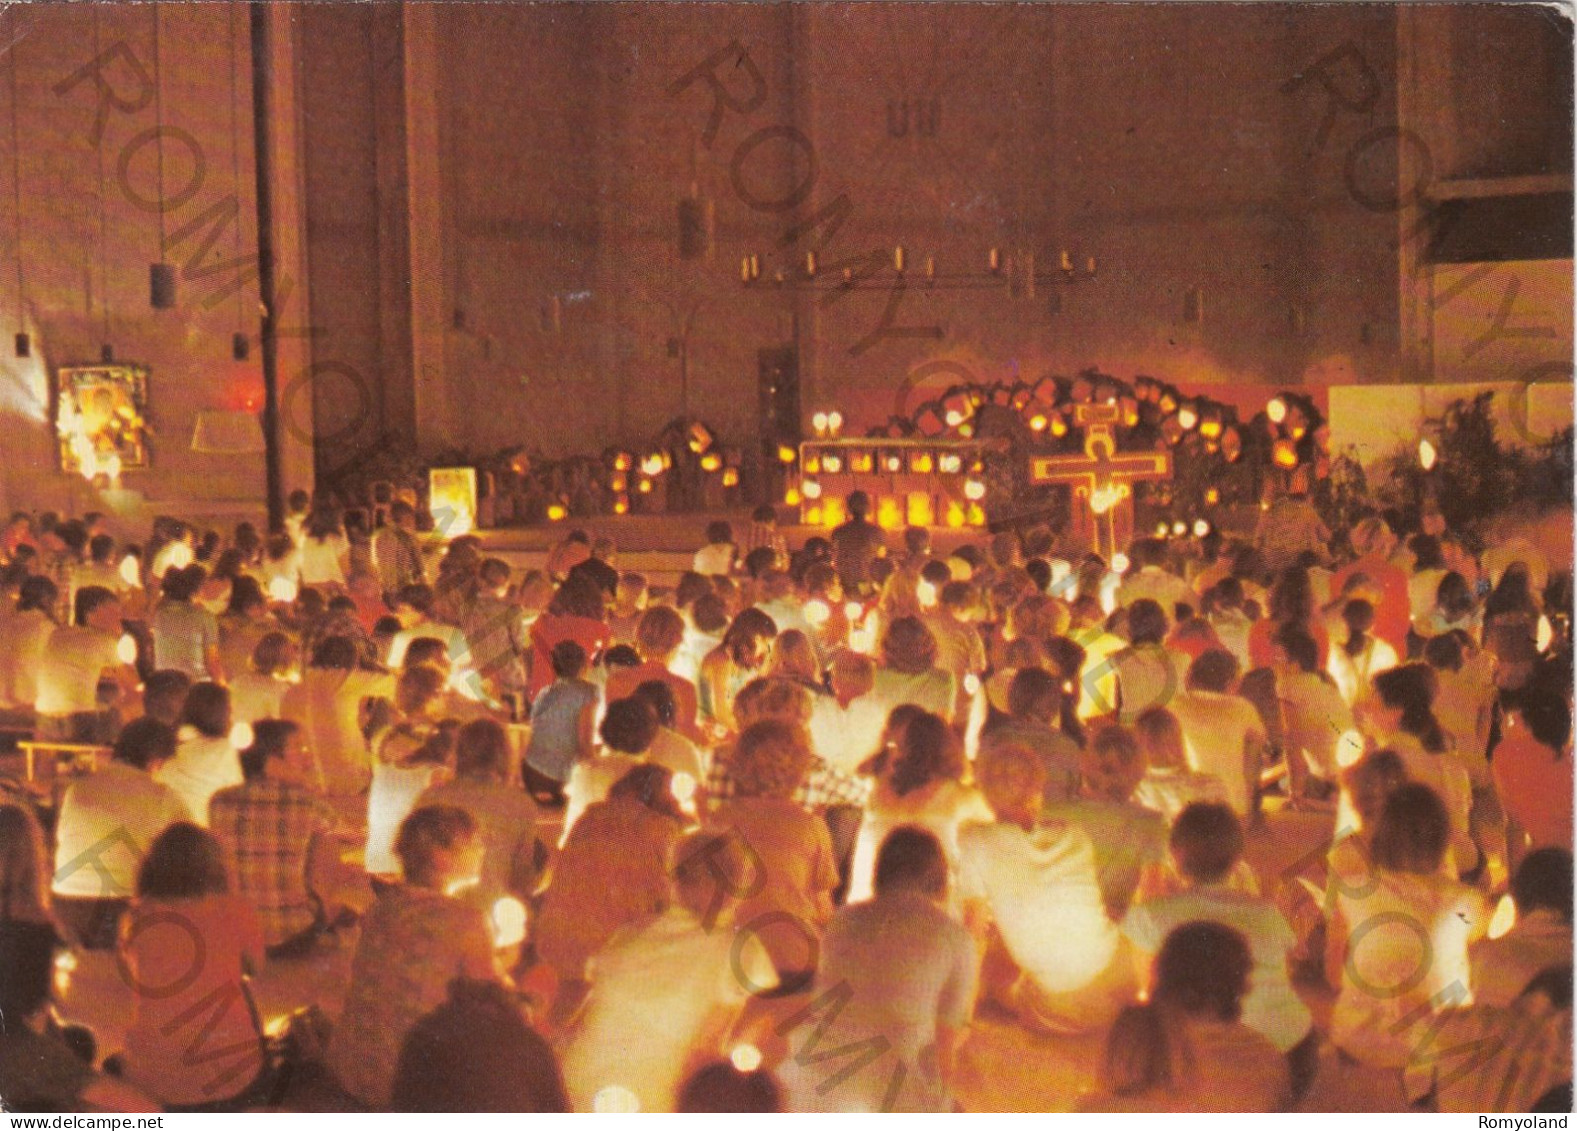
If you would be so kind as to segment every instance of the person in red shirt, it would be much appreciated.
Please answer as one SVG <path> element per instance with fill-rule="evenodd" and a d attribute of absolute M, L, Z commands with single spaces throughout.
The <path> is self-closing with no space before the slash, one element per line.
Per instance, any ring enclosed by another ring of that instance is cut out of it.
<path fill-rule="evenodd" d="M 596 583 L 582 575 L 565 581 L 554 596 L 545 614 L 536 620 L 531 631 L 532 646 L 526 697 L 531 700 L 554 680 L 551 657 L 554 646 L 562 640 L 575 640 L 594 664 L 612 637 L 606 619 L 606 595 Z"/>
<path fill-rule="evenodd" d="M 1508 839 L 1513 860 L 1534 849 L 1552 846 L 1570 849 L 1573 842 L 1573 767 L 1571 747 L 1571 710 L 1560 690 L 1531 687 L 1522 695 L 1519 706 L 1506 718 L 1505 734 L 1492 753 L 1491 770 L 1511 826 Z"/>

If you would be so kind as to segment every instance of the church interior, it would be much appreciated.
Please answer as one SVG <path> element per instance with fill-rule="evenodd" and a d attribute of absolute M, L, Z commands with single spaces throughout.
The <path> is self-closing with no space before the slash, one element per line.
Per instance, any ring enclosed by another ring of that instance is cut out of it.
<path fill-rule="evenodd" d="M 1570 1112 L 1572 1103 L 1573 31 L 1569 12 L 1536 4 L 1095 3 L 105 2 L 0 9 L 0 1110 L 68 1112 Z"/>

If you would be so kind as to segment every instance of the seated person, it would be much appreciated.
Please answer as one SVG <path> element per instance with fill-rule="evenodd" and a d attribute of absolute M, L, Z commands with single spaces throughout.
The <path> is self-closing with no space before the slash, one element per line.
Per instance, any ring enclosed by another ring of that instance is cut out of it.
<path fill-rule="evenodd" d="M 784 1112 L 781 1088 L 771 1074 L 762 1070 L 743 1071 L 726 1060 L 715 1060 L 704 1065 L 692 1073 L 681 1088 L 677 1110 L 681 1113 L 752 1113 L 775 1114 Z"/>
<path fill-rule="evenodd" d="M 1226 802 L 1226 790 L 1218 777 L 1192 769 L 1188 764 L 1182 729 L 1175 715 L 1164 707 L 1153 707 L 1142 713 L 1135 722 L 1133 730 L 1144 755 L 1146 770 L 1133 797 L 1137 803 L 1162 814 L 1170 822 L 1192 802 Z"/>
<path fill-rule="evenodd" d="M 162 1110 L 158 1105 L 125 1083 L 101 1076 L 56 1032 L 50 1017 L 51 988 L 56 975 L 55 959 L 58 942 L 52 929 L 20 929 L 16 921 L 0 923 L 0 1014 L 6 1021 L 0 1028 L 0 1092 L 7 1112 L 101 1111 L 127 1113 L 154 1113 Z"/>
<path fill-rule="evenodd" d="M 447 1000 L 416 1023 L 405 1038 L 396 1064 L 390 1110 L 398 1112 L 509 1112 L 564 1113 L 570 1110 L 554 1051 L 548 1043 L 524 1021 L 519 1005 L 503 985 L 495 981 L 457 978 L 450 983 Z"/>
<path fill-rule="evenodd" d="M 1112 724 L 1094 734 L 1082 758 L 1081 791 L 1077 798 L 1043 808 L 1042 820 L 1061 820 L 1084 830 L 1094 847 L 1097 872 L 1107 913 L 1117 922 L 1121 919 L 1140 884 L 1142 875 L 1165 858 L 1168 827 L 1164 816 L 1133 802 L 1134 793 L 1145 773 L 1143 753 L 1129 730 Z"/>
<path fill-rule="evenodd" d="M 987 943 L 983 988 L 1033 1028 L 1058 1033 L 1086 1032 L 1107 1026 L 1136 989 L 1128 949 L 1106 914 L 1096 870 L 1095 851 L 1086 833 L 1069 822 L 1041 819 L 1046 766 L 1035 750 L 1012 743 L 988 745 L 977 764 L 980 785 L 997 819 L 993 823 L 968 825 L 959 832 L 960 890 L 967 924 Z"/>
<path fill-rule="evenodd" d="M 1542 848 L 1525 857 L 1512 880 L 1510 894 L 1516 909 L 1516 922 L 1512 929 L 1498 939 L 1484 939 L 1473 945 L 1469 953 L 1472 966 L 1472 986 L 1475 1003 L 1490 1006 L 1509 1005 L 1540 970 L 1562 963 L 1570 964 L 1572 958 L 1573 872 L 1572 854 L 1564 848 Z"/>
<path fill-rule="evenodd" d="M 566 807 L 560 844 L 564 843 L 587 807 L 608 797 L 611 786 L 632 769 L 650 761 L 649 753 L 659 731 L 658 717 L 646 699 L 631 697 L 609 703 L 599 729 L 603 749 L 593 757 L 574 766 L 566 787 Z"/>
<path fill-rule="evenodd" d="M 1514 999 L 1502 1005 L 1482 1004 L 1447 1010 L 1438 1017 L 1425 1050 L 1411 1058 L 1404 1069 L 1404 1086 L 1409 1100 L 1434 1111 L 1466 1114 L 1486 1112 L 1519 1113 L 1571 1110 L 1572 1048 L 1572 968 L 1569 951 L 1557 962 L 1534 976 Z M 1546 1106 L 1557 1096 L 1562 1106 Z"/>
<path fill-rule="evenodd" d="M 959 1049 L 975 1004 L 978 960 L 971 934 L 947 913 L 948 864 L 938 838 L 924 829 L 907 826 L 894 830 L 881 845 L 876 862 L 874 899 L 838 909 L 825 931 L 813 994 L 842 994 L 848 1004 L 840 1012 L 814 1015 L 803 1009 L 794 1018 L 805 1020 L 786 1034 L 790 1055 L 778 1069 L 792 1112 L 944 1112 L 952 1109 L 951 1086 Z M 812 1058 L 815 1048 L 831 1049 L 879 1041 L 890 1053 L 864 1071 L 831 1075 Z"/>
<path fill-rule="evenodd" d="M 295 723 L 271 719 L 257 722 L 252 745 L 240 754 L 245 783 L 217 792 L 210 803 L 211 828 L 221 843 L 235 892 L 256 911 L 269 953 L 290 954 L 309 947 L 331 923 L 365 909 L 371 899 L 364 875 L 340 862 L 339 852 L 349 838 L 332 809 L 309 786 L 313 768 Z"/>
<path fill-rule="evenodd" d="M 394 846 L 405 880 L 384 893 L 364 917 L 344 1007 L 328 1046 L 328 1066 L 348 1093 L 371 1108 L 384 1108 L 391 1102 L 399 1057 L 408 1032 L 446 1001 L 454 978 L 501 981 L 485 919 L 480 911 L 446 893 L 479 875 L 483 848 L 474 821 L 463 809 L 428 805 L 414 811 L 401 823 Z"/>
<path fill-rule="evenodd" d="M 1170 830 L 1170 853 L 1185 889 L 1134 904 L 1123 920 L 1122 929 L 1145 966 L 1174 928 L 1192 921 L 1218 922 L 1238 932 L 1249 946 L 1253 963 L 1249 992 L 1242 1002 L 1242 1022 L 1268 1039 L 1287 1057 L 1294 1093 L 1299 1096 L 1313 1078 L 1318 1046 L 1309 1011 L 1290 984 L 1288 960 L 1298 940 L 1273 901 L 1235 890 L 1229 882 L 1243 852 L 1243 832 L 1239 820 L 1228 806 L 1218 803 L 1196 803 L 1183 810 Z"/>
<path fill-rule="evenodd" d="M 565 840 L 547 886 L 535 924 L 534 939 L 537 957 L 553 968 L 567 991 L 586 979 L 586 964 L 621 928 L 643 920 L 666 907 L 670 896 L 669 876 L 674 848 L 685 818 L 671 792 L 671 775 L 662 767 L 642 763 L 627 772 L 608 792 L 607 800 L 591 803 Z"/>
<path fill-rule="evenodd" d="M 154 779 L 154 771 L 174 757 L 177 743 L 174 729 L 150 718 L 131 721 L 118 736 L 111 761 L 94 773 L 74 778 L 66 790 L 56 827 L 55 868 L 51 887 L 56 916 L 78 945 L 91 949 L 107 949 L 114 945 L 117 923 L 134 893 L 137 873 L 152 842 L 172 824 L 191 819 L 186 805 L 174 790 Z"/>
<path fill-rule="evenodd" d="M 1035 750 L 1046 765 L 1047 803 L 1067 800 L 1077 794 L 1079 782 L 1080 746 L 1062 730 L 1064 698 L 1058 679 L 1039 667 L 1027 667 L 1015 672 L 1008 689 L 1009 718 L 993 726 L 988 723 L 981 733 L 981 757 L 993 744 L 1004 743 Z"/>
<path fill-rule="evenodd" d="M 794 792 L 802 783 L 812 758 L 805 731 L 779 720 L 764 720 L 747 727 L 737 741 L 732 762 L 735 796 L 718 807 L 709 825 L 742 843 L 761 880 L 743 899 L 739 910 L 741 921 L 760 924 L 759 936 L 785 985 L 805 986 L 813 976 L 820 932 L 833 911 L 832 894 L 839 880 L 827 823 L 791 800 Z"/>
<path fill-rule="evenodd" d="M 1197 771 L 1215 775 L 1226 788 L 1229 803 L 1241 818 L 1254 813 L 1267 730 L 1252 703 L 1237 694 L 1238 672 L 1236 660 L 1226 650 L 1210 650 L 1189 665 L 1185 691 L 1166 705 L 1176 716 L 1182 728 L 1190 765 Z"/>
<path fill-rule="evenodd" d="M 1429 786 L 1411 782 L 1394 790 L 1385 802 L 1372 841 L 1373 871 L 1364 885 L 1339 884 L 1327 955 L 1328 977 L 1340 987 L 1332 1015 L 1331 1040 L 1352 1059 L 1377 1068 L 1400 1068 L 1409 1062 L 1438 1010 L 1470 1000 L 1468 945 L 1484 933 L 1487 916 L 1480 892 L 1441 873 L 1452 833 L 1444 803 Z"/>
<path fill-rule="evenodd" d="M 1168 934 L 1155 960 L 1150 1002 L 1170 1019 L 1179 1058 L 1189 1065 L 1187 1092 L 1188 1110 L 1214 1112 L 1272 1112 L 1286 1110 L 1291 1097 L 1286 1060 L 1268 1039 L 1241 1021 L 1241 1012 L 1254 964 L 1248 944 L 1240 933 L 1218 922 L 1196 921 L 1179 926 Z"/>
<path fill-rule="evenodd" d="M 591 985 L 585 1007 L 564 1052 L 564 1077 L 576 1111 L 606 1110 L 615 1093 L 644 1112 L 674 1112 L 686 1067 L 698 1057 L 710 1059 L 726 1052 L 725 1039 L 751 996 L 771 990 L 778 983 L 771 959 L 755 934 L 737 927 L 737 897 L 751 890 L 751 873 L 761 866 L 732 834 L 695 833 L 679 844 L 666 908 L 640 920 L 598 952 L 589 965 Z M 633 1032 L 647 1035 L 636 1043 L 629 1039 Z"/>
<path fill-rule="evenodd" d="M 118 958 L 122 974 L 133 989 L 133 1009 L 123 1057 L 125 1079 L 169 1109 L 210 1105 L 237 1098 L 257 1080 L 264 1067 L 262 1034 L 243 976 L 261 969 L 264 960 L 262 928 L 249 902 L 233 893 L 219 841 L 208 831 L 183 821 L 168 828 L 153 842 L 138 874 L 137 895 L 122 924 Z M 200 1046 L 191 1019 L 202 1016 Z"/>
<path fill-rule="evenodd" d="M 523 769 L 526 788 L 539 803 L 557 807 L 565 803 L 564 787 L 576 765 L 592 758 L 598 696 L 597 687 L 584 678 L 587 661 L 585 649 L 574 640 L 562 640 L 553 646 L 550 655 L 554 679 L 537 696 L 531 707 L 531 732 Z"/>
<path fill-rule="evenodd" d="M 471 898 L 490 911 L 496 899 L 508 895 L 527 900 L 534 890 L 539 869 L 537 864 L 536 807 L 531 798 L 511 782 L 510 766 L 512 759 L 508 737 L 501 724 L 491 719 L 477 719 L 460 728 L 456 737 L 454 779 L 428 787 L 417 800 L 417 805 L 450 805 L 466 810 L 476 823 L 485 850 L 480 881 Z"/>

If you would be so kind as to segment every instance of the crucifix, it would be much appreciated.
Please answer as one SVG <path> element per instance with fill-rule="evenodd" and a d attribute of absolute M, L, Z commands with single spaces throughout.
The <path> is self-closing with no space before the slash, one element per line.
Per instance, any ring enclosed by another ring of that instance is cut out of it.
<path fill-rule="evenodd" d="M 1074 502 L 1071 513 L 1074 537 L 1088 537 L 1093 551 L 1110 562 L 1112 555 L 1124 548 L 1133 535 L 1133 483 L 1170 478 L 1172 469 L 1170 452 L 1164 450 L 1117 454 L 1112 428 L 1120 418 L 1119 406 L 1104 404 L 1079 404 L 1074 407 L 1074 423 L 1086 431 L 1083 455 L 1039 456 L 1031 458 L 1031 482 L 1064 484 L 1073 488 Z"/>

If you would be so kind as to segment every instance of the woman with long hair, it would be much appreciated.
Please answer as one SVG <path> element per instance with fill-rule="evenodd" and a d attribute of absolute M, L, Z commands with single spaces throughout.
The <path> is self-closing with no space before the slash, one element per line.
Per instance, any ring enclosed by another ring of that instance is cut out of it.
<path fill-rule="evenodd" d="M 857 838 L 847 899 L 852 903 L 870 897 L 877 851 L 886 834 L 900 825 L 916 825 L 931 831 L 943 846 L 950 868 L 956 870 L 959 828 L 968 821 L 990 821 L 993 814 L 978 790 L 962 783 L 966 766 L 961 742 L 946 721 L 936 713 L 901 708 L 907 717 L 901 728 L 890 728 L 890 742 L 876 774 L 877 782 Z"/>
<path fill-rule="evenodd" d="M 153 841 L 139 871 L 135 898 L 121 926 L 118 952 L 122 974 L 133 993 L 133 1015 L 126 1039 L 124 1063 L 125 1079 L 170 1109 L 211 1109 L 244 1094 L 261 1073 L 264 1063 L 261 1031 L 245 977 L 261 968 L 265 957 L 262 931 L 251 904 L 232 893 L 221 846 L 211 833 L 185 822 L 172 825 Z"/>
<path fill-rule="evenodd" d="M 739 728 L 734 709 L 734 699 L 744 686 L 763 672 L 771 656 L 771 646 L 778 635 L 776 622 L 767 614 L 753 607 L 740 611 L 726 630 L 720 643 L 702 661 L 699 672 L 698 693 L 700 717 L 727 732 L 736 732 Z"/>

